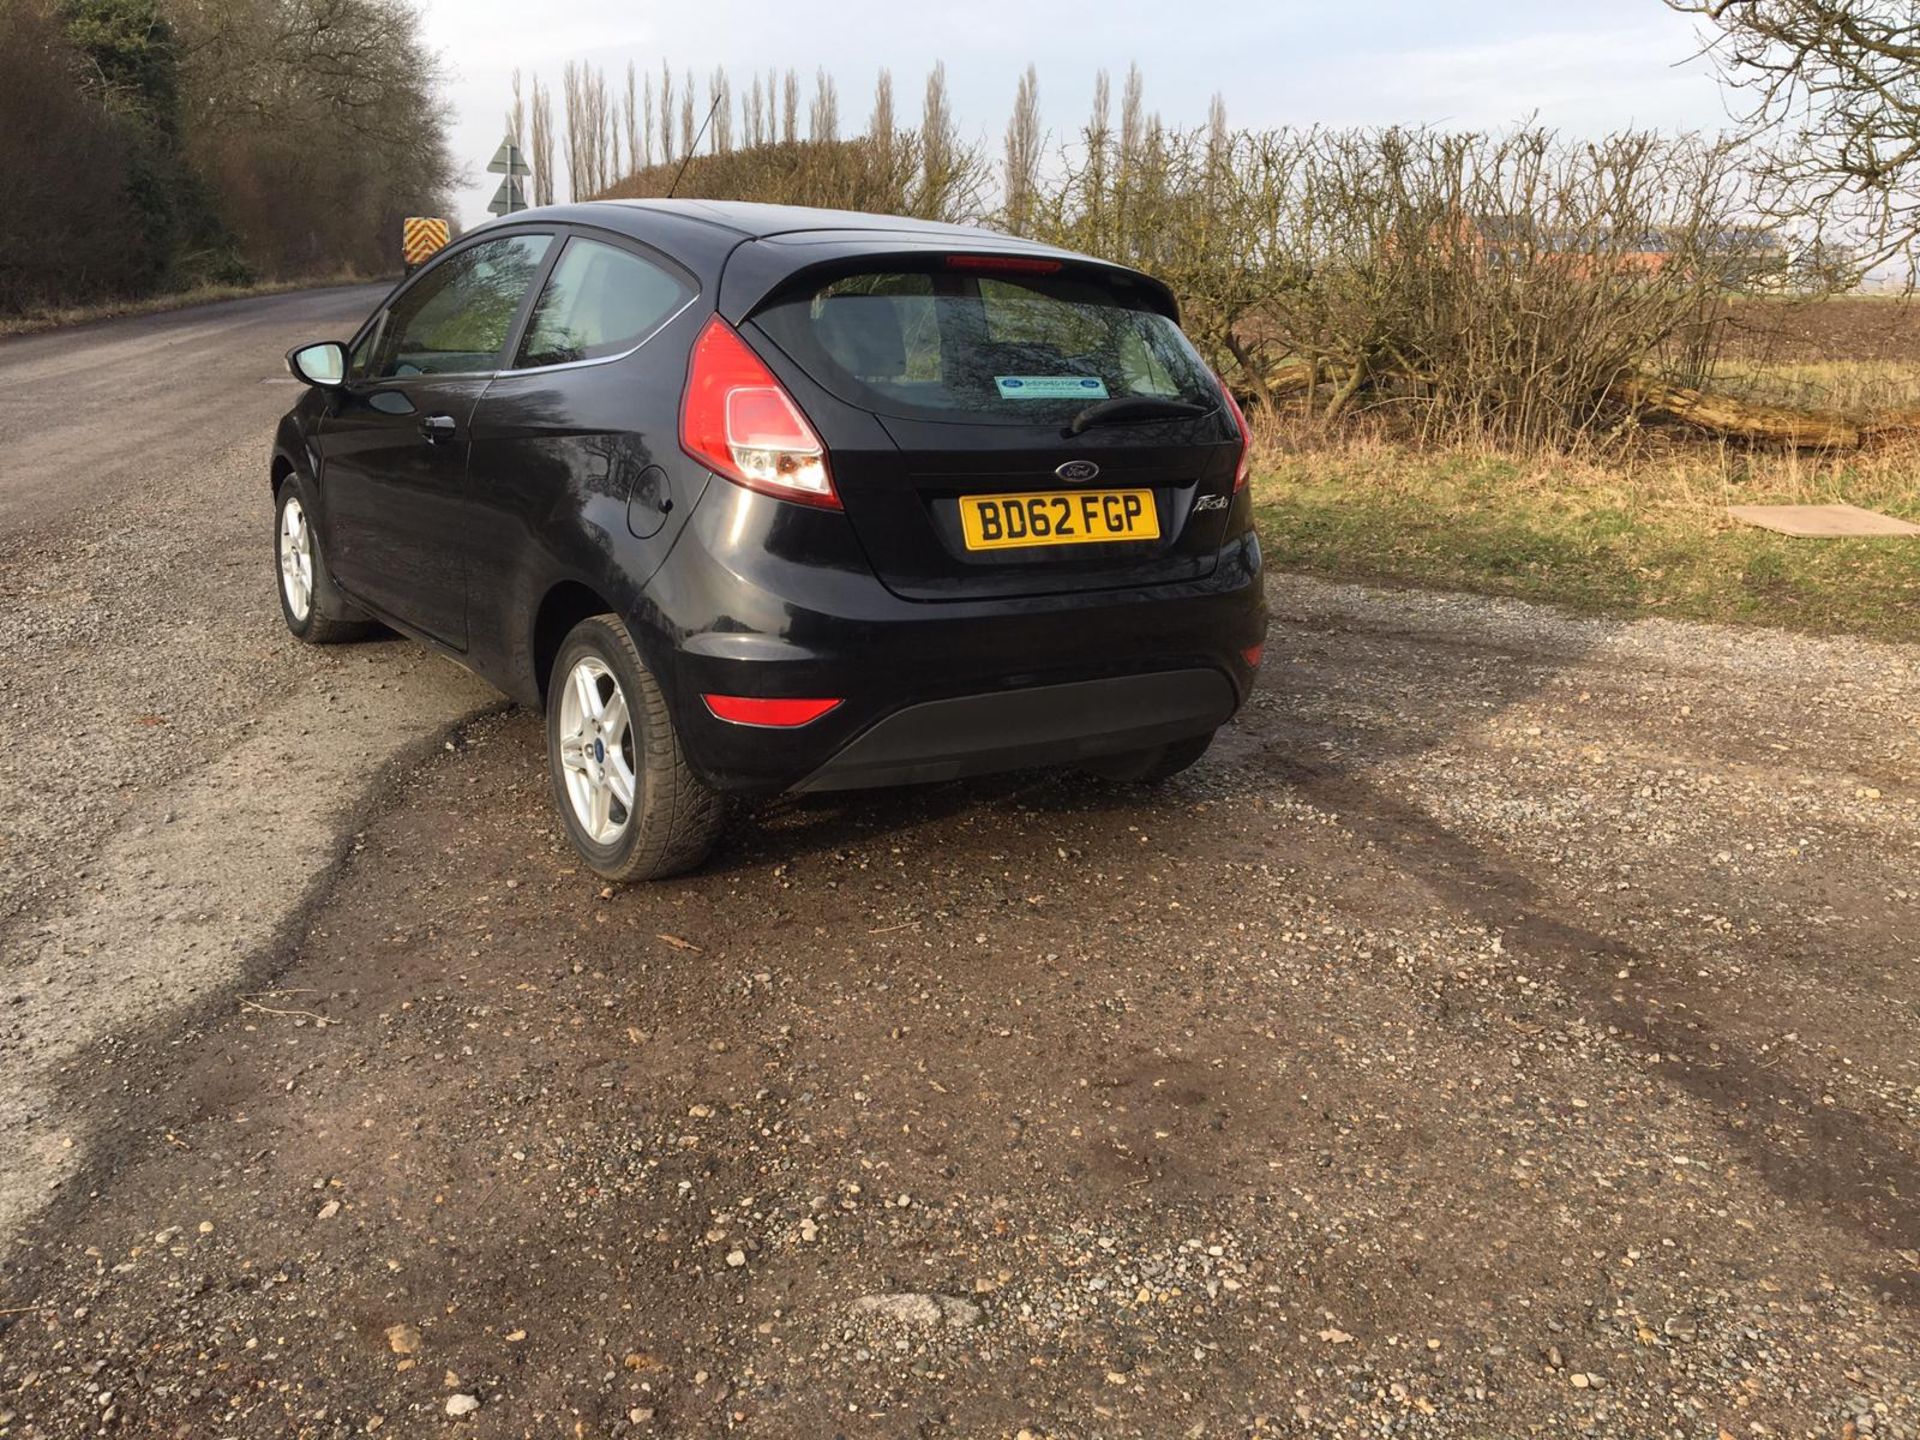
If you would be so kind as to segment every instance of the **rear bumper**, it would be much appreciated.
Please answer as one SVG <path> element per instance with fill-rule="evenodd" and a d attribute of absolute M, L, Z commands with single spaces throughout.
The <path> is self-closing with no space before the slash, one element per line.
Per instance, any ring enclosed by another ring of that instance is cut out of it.
<path fill-rule="evenodd" d="M 648 663 L 661 678 L 687 760 L 706 783 L 722 791 L 747 794 L 874 787 L 1072 763 L 1204 734 L 1226 722 L 1243 703 L 1256 675 L 1245 654 L 1265 638 L 1266 616 L 1258 543 L 1250 529 L 1226 543 L 1211 574 L 1188 582 L 1131 589 L 935 602 L 902 599 L 880 584 L 850 541 L 844 520 L 720 486 L 728 505 L 702 504 L 647 589 L 653 612 L 635 617 Z M 779 729 L 717 719 L 702 698 L 707 695 L 842 701 L 809 725 Z M 768 536 L 754 513 L 738 524 L 738 511 L 776 505 L 778 530 Z M 760 539 L 733 544 L 736 532 Z"/>
<path fill-rule="evenodd" d="M 1191 669 L 1048 685 L 915 704 L 891 714 L 856 737 L 793 789 L 803 791 L 854 789 L 937 781 L 1119 754 L 1209 733 L 1230 719 L 1240 702 L 1231 681 L 1217 669 Z"/>

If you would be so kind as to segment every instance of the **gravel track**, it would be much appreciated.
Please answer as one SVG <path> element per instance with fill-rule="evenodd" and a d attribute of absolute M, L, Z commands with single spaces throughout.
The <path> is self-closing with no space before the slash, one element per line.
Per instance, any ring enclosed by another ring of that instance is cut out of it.
<path fill-rule="evenodd" d="M 1266 672 L 1253 704 L 1202 765 L 1157 794 L 1039 776 L 781 803 L 748 824 L 704 873 L 672 884 L 604 892 L 572 860 L 547 809 L 535 716 L 490 714 L 393 780 L 341 868 L 272 957 L 171 1027 L 133 1024 L 58 1080 L 61 1110 L 106 1137 L 0 1270 L 0 1434 L 284 1434 L 1050 1436 L 1920 1435 L 1920 979 L 1920 650 L 1676 624 L 1584 621 L 1517 604 L 1276 580 Z"/>
<path fill-rule="evenodd" d="M 329 873 L 381 770 L 500 699 L 461 670 L 398 640 L 330 652 L 300 647 L 287 637 L 275 596 L 266 459 L 273 420 L 292 397 L 274 378 L 280 352 L 315 328 L 333 334 L 379 293 L 364 288 L 236 302 L 0 343 L 0 899 L 0 1152 L 0 1238 L 9 1234 L 87 1160 L 89 1137 L 57 1101 L 62 1075 L 97 1064 L 101 1045 L 126 1028 L 158 1032 L 271 956 L 276 935 Z"/>

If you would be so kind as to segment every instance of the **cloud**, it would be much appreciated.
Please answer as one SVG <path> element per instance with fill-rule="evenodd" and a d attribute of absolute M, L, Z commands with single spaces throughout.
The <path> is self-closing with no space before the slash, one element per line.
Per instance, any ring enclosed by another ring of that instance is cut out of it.
<path fill-rule="evenodd" d="M 1692 38 L 1685 24 L 1655 23 L 1619 28 L 1512 35 L 1474 43 L 1433 45 L 1339 57 L 1319 72 L 1313 92 L 1325 98 L 1329 119 L 1361 123 L 1397 122 L 1481 128 L 1502 126 L 1538 114 L 1543 124 L 1588 133 L 1632 126 L 1674 129 L 1716 129 L 1725 121 L 1717 84 L 1707 67 L 1682 64 L 1692 53 Z"/>

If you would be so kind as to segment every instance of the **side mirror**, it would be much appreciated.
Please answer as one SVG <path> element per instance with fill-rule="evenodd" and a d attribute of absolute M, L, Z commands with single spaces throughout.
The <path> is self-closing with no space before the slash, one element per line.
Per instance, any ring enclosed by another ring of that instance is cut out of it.
<path fill-rule="evenodd" d="M 312 344 L 291 350 L 286 357 L 287 368 L 295 378 L 308 385 L 323 389 L 334 389 L 344 385 L 347 369 L 347 350 L 341 343 L 328 341 Z"/>

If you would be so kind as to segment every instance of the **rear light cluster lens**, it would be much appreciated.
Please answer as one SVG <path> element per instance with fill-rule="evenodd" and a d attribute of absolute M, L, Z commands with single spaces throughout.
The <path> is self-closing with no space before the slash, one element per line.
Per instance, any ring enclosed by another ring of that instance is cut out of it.
<path fill-rule="evenodd" d="M 725 320 L 715 315 L 695 342 L 681 418 L 681 443 L 687 453 L 727 479 L 758 492 L 827 508 L 840 509 L 823 444 L 796 404 L 769 369 Z"/>
<path fill-rule="evenodd" d="M 777 699 L 709 694 L 702 697 L 709 711 L 718 718 L 732 723 L 770 728 L 794 728 L 808 724 L 837 708 L 844 702 L 839 699 Z"/>
<path fill-rule="evenodd" d="M 1241 448 L 1235 472 L 1233 488 L 1236 494 L 1245 489 L 1250 478 L 1251 454 L 1251 435 L 1249 426 L 1242 409 L 1223 379 L 1216 374 L 1215 378 L 1227 407 L 1239 431 Z"/>

